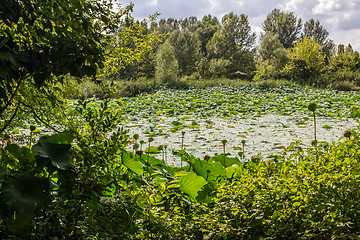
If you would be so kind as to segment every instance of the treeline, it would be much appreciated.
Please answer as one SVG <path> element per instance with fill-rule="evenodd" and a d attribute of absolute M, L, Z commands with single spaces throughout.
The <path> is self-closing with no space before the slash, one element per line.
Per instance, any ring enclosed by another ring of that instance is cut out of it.
<path fill-rule="evenodd" d="M 223 16 L 220 22 L 216 17 L 208 15 L 199 20 L 195 17 L 180 19 L 171 18 L 152 21 L 149 25 L 145 22 L 137 23 L 144 26 L 143 34 L 162 34 L 164 40 L 154 46 L 154 52 L 148 52 L 140 61 L 129 64 L 109 77 L 113 79 L 135 80 L 141 78 L 155 78 L 168 85 L 176 85 L 180 79 L 202 80 L 221 77 L 234 78 L 245 78 L 249 80 L 270 80 L 283 79 L 311 85 L 322 86 L 344 90 L 357 88 L 360 84 L 360 78 L 359 71 L 360 67 L 359 52 L 353 50 L 351 45 L 335 45 L 324 26 L 320 24 L 319 20 L 311 19 L 304 22 L 292 12 L 283 12 L 275 8 L 267 16 L 262 25 L 263 32 L 260 37 L 258 46 L 256 42 L 256 35 L 252 30 L 247 16 L 243 14 L 238 15 L 232 12 Z"/>

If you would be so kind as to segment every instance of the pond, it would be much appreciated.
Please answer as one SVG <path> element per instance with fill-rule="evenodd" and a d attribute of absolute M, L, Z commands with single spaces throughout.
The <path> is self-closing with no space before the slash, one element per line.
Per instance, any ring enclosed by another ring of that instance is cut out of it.
<path fill-rule="evenodd" d="M 270 113 L 256 117 L 227 119 L 219 117 L 213 117 L 205 119 L 190 115 L 186 115 L 174 117 L 157 117 L 141 119 L 133 123 L 126 124 L 124 127 L 129 130 L 130 137 L 137 133 L 146 143 L 149 136 L 155 138 L 151 145 L 157 147 L 161 145 L 167 145 L 168 152 L 167 157 L 170 164 L 179 165 L 180 161 L 179 157 L 174 156 L 170 153 L 175 150 L 180 150 L 182 146 L 182 132 L 185 132 L 183 143 L 183 147 L 188 153 L 193 155 L 202 159 L 206 155 L 214 156 L 213 155 L 223 153 L 223 147 L 222 140 L 227 140 L 226 151 L 231 157 L 238 157 L 238 153 L 243 151 L 243 146 L 242 141 L 245 140 L 244 150 L 245 156 L 248 160 L 254 155 L 260 154 L 265 157 L 271 154 L 278 154 L 286 151 L 291 142 L 302 141 L 297 144 L 305 149 L 311 147 L 311 141 L 314 140 L 314 125 L 313 118 L 309 116 L 302 117 L 296 116 L 286 116 L 276 113 Z M 339 140 L 343 135 L 344 131 L 358 127 L 358 123 L 355 119 L 345 118 L 328 118 L 322 117 L 316 119 L 317 131 L 317 140 L 330 142 Z"/>

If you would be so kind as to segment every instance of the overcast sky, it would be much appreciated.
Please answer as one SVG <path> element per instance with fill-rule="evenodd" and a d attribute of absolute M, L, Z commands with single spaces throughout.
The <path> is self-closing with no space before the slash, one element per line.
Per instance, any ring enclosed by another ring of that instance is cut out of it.
<path fill-rule="evenodd" d="M 261 26 L 268 13 L 277 8 L 283 11 L 292 11 L 305 22 L 311 18 L 318 19 L 330 34 L 329 37 L 334 40 L 336 44 L 351 44 L 355 50 L 360 51 L 360 0 L 260 0 L 182 0 L 118 0 L 123 6 L 132 2 L 135 4 L 133 16 L 138 19 L 143 19 L 157 12 L 161 14 L 158 18 L 166 18 L 171 17 L 179 19 L 192 16 L 196 16 L 200 20 L 205 15 L 210 14 L 217 17 L 220 21 L 223 15 L 232 11 L 236 14 L 243 13 L 248 16 L 251 25 L 254 32 L 258 34 L 262 31 Z"/>

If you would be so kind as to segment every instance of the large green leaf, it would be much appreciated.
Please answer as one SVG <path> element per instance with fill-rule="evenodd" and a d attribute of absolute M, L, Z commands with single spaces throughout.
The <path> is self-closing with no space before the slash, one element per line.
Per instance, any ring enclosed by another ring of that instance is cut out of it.
<path fill-rule="evenodd" d="M 208 162 L 205 160 L 195 159 L 195 163 L 191 165 L 196 173 L 201 176 L 208 181 L 214 180 L 223 173 L 225 172 L 225 171 L 222 164 L 219 162 Z"/>
<path fill-rule="evenodd" d="M 62 170 L 66 170 L 70 168 L 71 167 L 71 163 L 70 161 L 73 155 L 72 154 L 69 150 L 70 150 L 71 146 L 70 144 L 60 144 L 45 142 L 40 141 L 35 145 L 33 146 L 32 150 L 38 152 L 39 156 L 45 158 L 49 158 L 54 166 Z"/>
<path fill-rule="evenodd" d="M 150 153 L 154 154 L 161 153 L 160 149 L 159 151 L 158 148 L 151 146 L 145 150 L 145 153 Z"/>
<path fill-rule="evenodd" d="M 207 182 L 203 177 L 199 176 L 196 173 L 192 172 L 191 172 L 186 175 L 182 176 L 179 181 L 180 186 L 179 189 L 180 190 L 189 195 L 192 199 L 196 199 L 197 196 L 199 191 L 207 184 Z"/>
<path fill-rule="evenodd" d="M 31 150 L 27 147 L 22 147 L 16 144 L 11 144 L 7 146 L 6 145 L 6 150 L 23 165 L 24 165 L 36 162 L 35 161 L 35 154 L 31 152 Z"/>
<path fill-rule="evenodd" d="M 48 143 L 63 144 L 71 144 L 74 139 L 74 138 L 73 134 L 69 131 L 64 131 L 56 134 L 43 136 L 42 136 L 39 141 Z"/>
<path fill-rule="evenodd" d="M 35 215 L 36 211 L 49 203 L 49 184 L 48 180 L 35 177 L 28 174 L 17 175 L 17 176 L 8 178 L 3 184 L 0 191 L 0 207 L 9 229 L 13 231 L 20 231 L 30 223 Z"/>
<path fill-rule="evenodd" d="M 234 164 L 239 165 L 241 164 L 240 160 L 237 158 L 230 158 L 226 156 L 225 157 L 224 159 L 224 155 L 217 155 L 211 158 L 211 160 L 213 160 L 217 162 L 220 162 L 225 168 L 234 165 Z"/>
<path fill-rule="evenodd" d="M 129 169 L 135 173 L 139 175 L 143 175 L 143 166 L 141 162 L 136 160 L 135 159 L 130 157 L 129 153 L 125 151 L 123 151 L 122 154 L 122 161 L 125 166 Z"/>

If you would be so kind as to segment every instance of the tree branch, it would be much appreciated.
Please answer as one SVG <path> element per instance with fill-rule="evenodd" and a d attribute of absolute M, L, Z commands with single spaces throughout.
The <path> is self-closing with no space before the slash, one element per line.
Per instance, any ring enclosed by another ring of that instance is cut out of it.
<path fill-rule="evenodd" d="M 13 100 L 15 96 L 18 91 L 23 80 L 29 77 L 30 75 L 31 74 L 27 74 L 22 78 L 20 78 L 19 82 L 11 96 L 9 100 L 5 105 L 0 111 L 0 115 L 2 115 L 4 112 L 9 106 Z"/>
<path fill-rule="evenodd" d="M 31 106 L 27 104 L 22 101 L 19 102 L 25 106 L 25 107 L 29 108 L 35 117 L 35 118 L 41 122 L 48 128 L 49 128 L 57 133 L 59 133 L 59 131 L 43 120 L 42 120 L 36 112 L 34 108 Z"/>
<path fill-rule="evenodd" d="M 18 104 L 14 112 L 11 117 L 5 124 L 1 129 L 0 132 L 0 134 L 4 132 L 5 130 L 11 123 L 15 117 L 20 106 L 20 104 Z"/>

